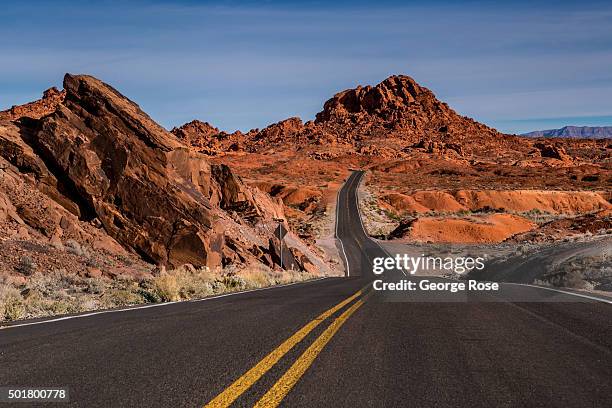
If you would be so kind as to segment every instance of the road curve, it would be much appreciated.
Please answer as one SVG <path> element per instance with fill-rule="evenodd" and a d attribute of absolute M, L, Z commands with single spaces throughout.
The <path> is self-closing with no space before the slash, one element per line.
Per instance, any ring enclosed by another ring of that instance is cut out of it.
<path fill-rule="evenodd" d="M 338 194 L 337 233 L 350 277 L 329 279 L 201 301 L 112 313 L 0 330 L 0 385 L 23 386 L 68 386 L 71 402 L 59 406 L 92 407 L 132 407 L 202 406 L 212 401 L 232 401 L 235 406 L 271 405 L 317 407 L 467 406 L 484 407 L 562 406 L 566 407 L 607 406 L 612 405 L 612 305 L 599 302 L 570 302 L 571 296 L 556 295 L 555 302 L 427 302 L 383 302 L 366 294 L 372 277 L 370 264 L 372 257 L 385 255 L 383 249 L 363 231 L 359 215 L 356 191 L 363 174 L 355 171 Z M 540 291 L 536 288 L 517 287 L 513 291 Z"/>

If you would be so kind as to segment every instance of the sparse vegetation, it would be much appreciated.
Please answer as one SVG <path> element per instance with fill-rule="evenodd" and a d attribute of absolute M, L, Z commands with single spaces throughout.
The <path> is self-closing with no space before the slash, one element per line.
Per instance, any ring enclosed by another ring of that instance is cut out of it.
<path fill-rule="evenodd" d="M 19 261 L 18 265 L 15 267 L 16 271 L 22 274 L 22 275 L 29 276 L 33 274 L 36 270 L 37 266 L 33 259 L 31 257 L 27 256 L 23 256 Z"/>
<path fill-rule="evenodd" d="M 398 224 L 401 221 L 402 217 L 386 209 L 381 208 L 375 196 L 368 188 L 364 181 L 359 192 L 360 197 L 359 202 L 363 223 L 365 228 L 369 235 L 376 237 L 383 237 L 389 234 Z"/>
<path fill-rule="evenodd" d="M 6 285 L 1 287 L 0 288 L 0 312 L 3 319 L 8 320 L 13 320 L 18 319 L 22 317 L 24 313 L 24 307 L 22 302 L 22 298 L 20 292 L 16 289 Z"/>
<path fill-rule="evenodd" d="M 73 240 L 68 240 L 64 243 L 67 252 L 74 254 L 78 256 L 83 256 L 85 253 L 83 249 L 79 243 Z"/>
<path fill-rule="evenodd" d="M 217 294 L 259 288 L 311 279 L 316 276 L 303 272 L 293 271 L 275 271 L 263 266 L 240 269 L 232 267 L 216 271 L 205 268 L 182 267 L 162 273 L 157 276 L 140 280 L 125 276 L 120 276 L 115 279 L 103 278 L 88 278 L 69 274 L 63 269 L 44 274 L 35 271 L 24 284 L 9 282 L 0 283 L 0 320 L 13 320 L 110 308 L 145 303 L 166 302 L 201 298 Z"/>

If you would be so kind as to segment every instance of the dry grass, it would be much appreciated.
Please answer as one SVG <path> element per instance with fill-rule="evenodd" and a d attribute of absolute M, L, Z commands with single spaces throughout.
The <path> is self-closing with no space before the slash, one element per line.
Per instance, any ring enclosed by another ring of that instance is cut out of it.
<path fill-rule="evenodd" d="M 101 278 L 85 278 L 58 271 L 45 274 L 37 272 L 28 277 L 25 284 L 17 284 L 8 279 L 0 282 L 0 321 L 49 316 L 125 306 L 146 303 L 177 301 L 201 298 L 213 295 L 308 280 L 317 277 L 304 272 L 290 271 L 275 271 L 263 266 L 255 266 L 242 269 L 230 268 L 214 271 L 207 268 L 180 268 L 165 272 L 155 277 L 139 280 L 124 276 L 115 279 Z"/>

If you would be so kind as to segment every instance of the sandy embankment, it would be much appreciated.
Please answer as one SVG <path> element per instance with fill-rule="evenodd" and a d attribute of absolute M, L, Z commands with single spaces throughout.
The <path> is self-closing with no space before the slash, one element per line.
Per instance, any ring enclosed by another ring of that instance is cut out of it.
<path fill-rule="evenodd" d="M 529 231 L 535 228 L 536 224 L 522 217 L 509 214 L 492 214 L 472 219 L 468 218 L 455 219 L 451 218 L 422 218 L 417 220 L 413 223 L 409 236 L 411 240 L 422 242 L 474 243 L 484 243 L 499 242 L 513 235 Z"/>
<path fill-rule="evenodd" d="M 419 191 L 409 195 L 395 192 L 386 193 L 381 196 L 381 205 L 389 210 L 402 215 L 413 214 L 418 217 L 403 225 L 403 230 L 397 234 L 402 240 L 420 242 L 475 243 L 490 243 L 501 242 L 515 235 L 538 229 L 538 224 L 525 217 L 525 213 L 534 212 L 562 216 L 573 216 L 600 211 L 609 211 L 612 206 L 600 193 L 587 191 L 565 191 L 519 190 L 511 191 L 479 190 L 437 191 Z"/>
<path fill-rule="evenodd" d="M 328 260 L 334 267 L 334 271 L 340 276 L 345 275 L 345 267 L 338 249 L 337 239 L 335 237 L 336 211 L 337 193 L 341 186 L 339 183 L 329 183 L 328 188 L 323 191 L 319 205 L 325 209 L 325 214 L 317 219 L 318 229 L 316 244 L 324 253 L 324 258 Z"/>
<path fill-rule="evenodd" d="M 450 212 L 496 210 L 501 210 L 507 212 L 526 212 L 536 210 L 553 214 L 578 214 L 612 208 L 611 204 L 607 202 L 600 193 L 588 191 L 560 191 L 526 190 L 499 191 L 495 190 L 459 190 L 455 192 L 443 191 L 419 191 L 410 195 L 395 192 L 384 194 L 380 199 L 399 212 L 413 212 L 417 213 L 436 212 Z"/>

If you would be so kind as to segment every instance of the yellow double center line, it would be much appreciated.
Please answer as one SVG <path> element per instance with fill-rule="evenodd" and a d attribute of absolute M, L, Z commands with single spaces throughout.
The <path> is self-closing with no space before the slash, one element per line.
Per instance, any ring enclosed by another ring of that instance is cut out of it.
<path fill-rule="evenodd" d="M 205 408 L 213 408 L 228 407 L 268 371 L 287 353 L 296 345 L 302 341 L 308 334 L 328 318 L 358 297 L 363 293 L 362 289 L 323 313 L 308 323 L 286 340 L 207 404 Z M 276 407 L 310 366 L 320 352 L 349 317 L 364 303 L 365 299 L 363 298 L 356 302 L 338 317 L 332 323 L 296 361 L 278 381 L 258 402 L 255 406 L 262 407 Z"/>

